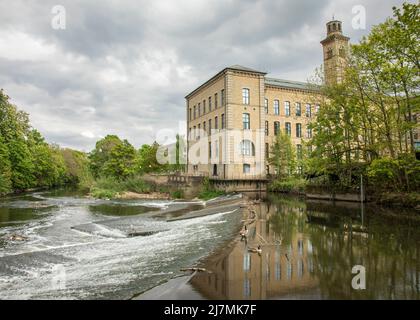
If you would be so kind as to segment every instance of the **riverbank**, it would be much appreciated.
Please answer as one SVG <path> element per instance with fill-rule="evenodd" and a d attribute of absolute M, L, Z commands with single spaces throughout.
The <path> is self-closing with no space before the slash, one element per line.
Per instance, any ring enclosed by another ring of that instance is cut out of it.
<path fill-rule="evenodd" d="M 363 195 L 363 199 L 359 188 L 345 189 L 328 185 L 310 185 L 305 179 L 291 178 L 292 179 L 280 180 L 274 180 L 269 183 L 268 190 L 273 193 L 286 194 L 296 196 L 302 196 L 311 199 L 352 202 L 359 202 L 374 203 L 383 206 L 393 208 L 404 208 L 413 209 L 420 212 L 420 192 L 394 192 L 390 190 L 383 190 L 379 188 L 376 189 L 370 185 Z"/>

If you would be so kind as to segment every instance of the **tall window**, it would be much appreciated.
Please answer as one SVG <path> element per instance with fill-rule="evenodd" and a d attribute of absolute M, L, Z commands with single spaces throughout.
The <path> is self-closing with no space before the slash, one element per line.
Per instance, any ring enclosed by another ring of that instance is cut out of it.
<path fill-rule="evenodd" d="M 269 157 L 269 144 L 267 143 L 265 143 L 265 156 L 267 160 Z"/>
<path fill-rule="evenodd" d="M 218 118 L 216 115 L 215 120 L 214 126 L 216 130 L 217 128 L 218 130 Z"/>
<path fill-rule="evenodd" d="M 208 127 L 209 135 L 211 135 L 212 125 L 212 119 L 209 119 L 208 122 Z"/>
<path fill-rule="evenodd" d="M 253 143 L 249 140 L 243 140 L 240 145 L 241 151 L 241 155 L 248 156 L 255 156 L 255 147 Z"/>
<path fill-rule="evenodd" d="M 213 158 L 212 157 L 212 145 L 210 141 L 208 144 L 208 149 L 209 159 Z"/>
<path fill-rule="evenodd" d="M 280 128 L 280 122 L 276 121 L 274 123 L 274 134 L 277 136 L 279 134 Z"/>
<path fill-rule="evenodd" d="M 192 110 L 193 109 L 189 108 L 189 120 L 192 120 Z"/>
<path fill-rule="evenodd" d="M 214 96 L 214 101 L 215 109 L 219 108 L 218 107 L 218 95 L 216 92 Z"/>
<path fill-rule="evenodd" d="M 297 138 L 301 138 L 302 136 L 302 125 L 299 123 L 297 123 L 296 126 L 296 136 Z"/>
<path fill-rule="evenodd" d="M 297 143 L 296 149 L 297 147 L 297 157 L 299 160 L 302 159 L 302 145 L 298 144 Z"/>
<path fill-rule="evenodd" d="M 307 128 L 306 132 L 307 130 L 307 137 L 308 139 L 312 138 L 312 129 L 311 128 Z"/>
<path fill-rule="evenodd" d="M 269 122 L 267 121 L 265 121 L 265 135 L 268 136 L 269 134 Z"/>
<path fill-rule="evenodd" d="M 334 49 L 330 48 L 328 49 L 327 50 L 327 59 L 331 59 L 333 56 L 333 50 Z"/>
<path fill-rule="evenodd" d="M 211 111 L 212 107 L 212 99 L 210 96 L 208 99 L 209 108 Z"/>
<path fill-rule="evenodd" d="M 197 139 L 200 139 L 201 128 L 201 124 L 198 124 L 198 134 Z"/>
<path fill-rule="evenodd" d="M 221 91 L 221 106 L 224 106 L 225 104 L 225 91 L 223 88 Z"/>
<path fill-rule="evenodd" d="M 202 104 L 198 103 L 198 117 L 202 116 L 201 115 L 201 105 Z"/>
<path fill-rule="evenodd" d="M 194 119 L 196 119 L 196 106 L 194 106 L 193 108 L 194 112 L 193 110 Z"/>
<path fill-rule="evenodd" d="M 286 134 L 290 136 L 291 134 L 291 124 L 290 122 L 286 122 L 285 127 Z"/>
<path fill-rule="evenodd" d="M 249 105 L 250 103 L 250 90 L 246 88 L 243 88 L 242 90 L 243 104 Z"/>
<path fill-rule="evenodd" d="M 265 99 L 264 109 L 266 114 L 268 114 L 268 103 L 269 105 L 268 99 Z"/>
<path fill-rule="evenodd" d="M 222 114 L 221 117 L 221 129 L 225 129 L 225 114 Z"/>
<path fill-rule="evenodd" d="M 285 101 L 284 104 L 285 110 L 285 114 L 286 116 L 290 116 L 290 103 L 289 101 Z"/>
<path fill-rule="evenodd" d="M 250 114 L 248 113 L 243 113 L 243 129 L 248 130 L 250 129 Z"/>
<path fill-rule="evenodd" d="M 318 114 L 320 109 L 320 106 L 319 105 L 315 105 L 315 113 Z"/>
<path fill-rule="evenodd" d="M 295 105 L 296 109 L 296 116 L 299 116 L 300 118 L 301 114 L 301 103 L 297 102 Z"/>
<path fill-rule="evenodd" d="M 203 131 L 206 132 L 206 123 L 204 120 L 203 125 Z"/>
<path fill-rule="evenodd" d="M 203 114 L 206 114 L 206 100 L 203 100 Z"/>
<path fill-rule="evenodd" d="M 305 113 L 306 117 L 311 117 L 311 106 L 310 104 L 306 104 L 306 109 Z"/>
<path fill-rule="evenodd" d="M 308 145 L 307 147 L 307 151 L 309 155 L 311 155 L 313 150 L 312 145 Z"/>
<path fill-rule="evenodd" d="M 245 174 L 249 174 L 250 172 L 251 167 L 250 164 L 243 164 L 243 173 Z"/>
<path fill-rule="evenodd" d="M 273 105 L 274 103 L 274 113 L 275 115 L 279 115 L 280 114 L 279 105 L 279 100 L 274 100 Z"/>
<path fill-rule="evenodd" d="M 194 126 L 193 129 L 193 138 L 195 141 L 197 133 L 196 126 Z"/>

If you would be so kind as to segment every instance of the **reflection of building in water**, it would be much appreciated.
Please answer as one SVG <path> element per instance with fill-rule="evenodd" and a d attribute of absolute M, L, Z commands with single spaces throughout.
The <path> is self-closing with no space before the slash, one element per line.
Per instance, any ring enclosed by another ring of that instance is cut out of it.
<path fill-rule="evenodd" d="M 271 218 L 276 214 L 277 208 L 264 203 L 257 206 L 258 220 L 250 228 L 248 247 L 255 247 L 262 243 L 263 250 L 262 255 L 248 252 L 246 244 L 242 242 L 237 243 L 230 252 L 211 267 L 212 274 L 199 274 L 192 279 L 192 284 L 201 294 L 210 299 L 270 299 L 318 287 L 317 281 L 314 275 L 314 266 L 312 256 L 312 245 L 309 239 L 305 238 L 298 228 L 293 230 L 290 234 L 286 233 L 281 236 Z M 296 220 L 296 226 L 299 227 L 300 218 L 304 221 L 305 217 L 302 208 L 294 208 L 284 213 L 284 217 L 291 216 Z"/>

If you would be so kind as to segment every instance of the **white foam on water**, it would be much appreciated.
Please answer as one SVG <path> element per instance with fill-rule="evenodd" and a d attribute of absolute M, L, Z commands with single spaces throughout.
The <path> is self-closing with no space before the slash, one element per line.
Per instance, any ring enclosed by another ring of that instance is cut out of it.
<path fill-rule="evenodd" d="M 170 222 L 155 220 L 148 218 L 142 220 L 145 226 L 158 227 L 170 227 L 169 230 L 145 237 L 123 238 L 121 231 L 96 224 L 101 231 L 97 236 L 87 237 L 90 241 L 68 243 L 64 245 L 36 248 L 29 246 L 23 246 L 22 250 L 13 250 L 2 255 L 2 259 L 10 259 L 12 266 L 12 273 L 0 274 L 0 290 L 4 299 L 50 298 L 54 299 L 67 298 L 88 298 L 102 294 L 108 290 L 112 292 L 126 284 L 154 277 L 172 277 L 175 270 L 170 269 L 180 261 L 191 259 L 195 256 L 205 254 L 207 246 L 222 236 L 214 233 L 210 228 L 225 223 L 224 216 L 232 211 L 206 216 L 186 220 Z M 27 232 L 34 237 L 42 228 L 55 228 L 62 223 L 68 223 L 68 219 L 74 219 L 74 215 L 67 211 L 62 214 L 58 214 L 42 226 L 35 225 Z M 65 289 L 57 289 L 53 284 L 56 275 L 51 271 L 61 265 L 65 271 Z M 76 241 L 87 236 L 69 229 L 68 233 L 73 234 Z M 26 259 L 26 254 L 30 254 L 26 263 L 13 264 L 14 259 Z M 62 262 L 51 263 L 46 260 L 44 254 Z M 97 237 L 107 235 L 114 238 L 108 238 Z M 67 234 L 66 239 L 73 237 Z M 34 270 L 30 265 L 36 266 Z"/>

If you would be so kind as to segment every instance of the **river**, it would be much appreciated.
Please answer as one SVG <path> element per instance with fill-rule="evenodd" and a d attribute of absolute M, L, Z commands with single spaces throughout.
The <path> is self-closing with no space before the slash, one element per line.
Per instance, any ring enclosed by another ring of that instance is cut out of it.
<path fill-rule="evenodd" d="M 90 199 L 76 192 L 57 191 L 35 193 L 0 199 L 0 299 L 130 299 L 154 287 L 156 298 L 261 299 L 420 299 L 420 220 L 414 213 L 348 203 L 336 203 L 308 201 L 299 198 L 271 195 L 263 202 L 253 205 L 258 217 L 251 226 L 247 244 L 236 237 L 244 216 L 239 211 L 221 210 L 211 215 L 172 221 L 168 220 L 203 204 L 171 201 L 109 201 Z M 352 268 L 357 265 L 364 267 L 366 276 L 366 290 L 356 290 L 352 286 Z M 206 267 L 211 273 L 199 273 L 190 278 L 177 278 L 183 274 L 179 269 L 197 265 Z M 169 293 L 165 286 L 176 280 L 182 284 Z M 262 255 L 250 253 L 247 248 L 262 245 Z M 25 237 L 25 241 L 11 241 L 12 233 Z M 154 215 L 158 209 L 170 210 L 165 215 Z M 170 212 L 171 208 L 179 208 L 176 214 Z M 138 227 L 152 232 L 138 232 Z"/>

